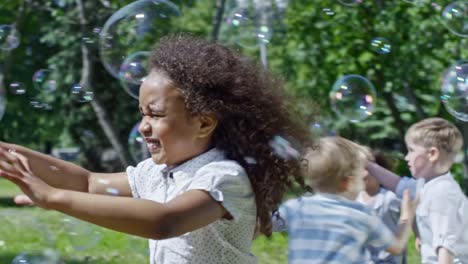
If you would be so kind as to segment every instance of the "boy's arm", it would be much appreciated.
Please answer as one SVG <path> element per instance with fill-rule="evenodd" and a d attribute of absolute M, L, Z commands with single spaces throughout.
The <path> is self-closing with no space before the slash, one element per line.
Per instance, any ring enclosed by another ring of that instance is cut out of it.
<path fill-rule="evenodd" d="M 369 161 L 366 168 L 369 173 L 377 179 L 379 183 L 385 187 L 387 189 L 393 192 L 395 192 L 398 184 L 401 178 L 399 176 L 392 172 L 384 168 L 373 162 Z"/>
<path fill-rule="evenodd" d="M 413 202 L 410 198 L 409 190 L 405 190 L 403 194 L 403 198 L 401 208 L 401 212 L 399 226 L 399 231 L 397 235 L 394 240 L 393 244 L 385 250 L 393 254 L 397 255 L 402 253 L 406 247 L 409 237 L 411 233 L 413 221 L 415 217 L 415 213 L 417 205 L 419 201 L 418 196 Z"/>
<path fill-rule="evenodd" d="M 450 251 L 443 247 L 440 247 L 438 251 L 438 263 L 441 264 L 452 264 L 453 262 L 453 255 Z"/>

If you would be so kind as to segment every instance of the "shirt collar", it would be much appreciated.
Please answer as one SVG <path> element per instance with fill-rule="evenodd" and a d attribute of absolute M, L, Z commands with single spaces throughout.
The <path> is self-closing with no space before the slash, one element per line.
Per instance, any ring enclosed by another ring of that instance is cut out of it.
<path fill-rule="evenodd" d="M 215 148 L 209 150 L 175 167 L 171 167 L 164 165 L 165 167 L 163 168 L 162 173 L 165 177 L 169 176 L 175 180 L 179 179 L 183 175 L 190 176 L 190 177 L 194 175 L 196 171 L 205 165 L 214 161 L 224 160 L 224 152 Z"/>
<path fill-rule="evenodd" d="M 450 172 L 446 172 L 448 173 L 443 174 L 432 179 L 424 184 L 424 188 L 428 187 L 432 185 L 436 184 L 436 185 L 442 181 L 453 179 L 452 176 Z"/>

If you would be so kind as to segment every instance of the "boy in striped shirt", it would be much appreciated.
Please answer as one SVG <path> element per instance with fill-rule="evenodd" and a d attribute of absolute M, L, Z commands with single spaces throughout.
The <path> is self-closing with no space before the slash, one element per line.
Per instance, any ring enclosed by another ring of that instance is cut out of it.
<path fill-rule="evenodd" d="M 387 228 L 380 218 L 364 205 L 354 201 L 360 191 L 364 190 L 364 180 L 367 175 L 365 167 L 369 153 L 365 148 L 341 137 L 326 137 L 321 139 L 318 146 L 307 153 L 305 157 L 307 163 L 306 174 L 316 193 L 312 195 L 290 200 L 281 205 L 278 211 L 273 217 L 274 231 L 287 231 L 289 235 L 289 264 L 316 263 L 339 264 L 337 263 L 361 264 L 369 261 L 369 256 L 365 247 L 370 246 L 379 249 L 384 249 L 393 254 L 399 254 L 404 250 L 410 234 L 417 201 L 410 201 L 409 193 L 405 192 L 401 210 L 399 231 L 396 236 Z"/>

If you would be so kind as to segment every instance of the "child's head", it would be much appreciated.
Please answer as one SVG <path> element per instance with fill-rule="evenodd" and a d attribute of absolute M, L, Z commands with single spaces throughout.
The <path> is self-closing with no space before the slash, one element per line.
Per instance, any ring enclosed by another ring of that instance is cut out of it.
<path fill-rule="evenodd" d="M 453 163 L 456 153 L 462 148 L 463 142 L 462 135 L 455 125 L 444 119 L 440 118 L 428 118 L 414 124 L 409 128 L 405 136 L 408 152 L 405 159 L 413 176 L 417 178 L 430 178 L 441 174 L 447 172 Z"/>
<path fill-rule="evenodd" d="M 314 148 L 309 151 L 306 155 L 307 165 L 306 174 L 310 181 L 312 188 L 320 192 L 329 193 L 340 194 L 350 199 L 355 199 L 359 192 L 364 190 L 364 183 L 367 172 L 365 168 L 368 159 L 370 155 L 366 148 L 346 139 L 337 136 L 335 137 L 327 137 L 321 138 L 319 144 Z"/>
<path fill-rule="evenodd" d="M 162 39 L 155 47 L 150 60 L 149 73 L 140 90 L 140 106 L 144 115 L 140 128 L 143 135 L 148 140 L 155 162 L 176 164 L 196 156 L 213 147 L 223 150 L 227 158 L 237 161 L 245 168 L 256 196 L 257 211 L 262 233 L 271 234 L 271 219 L 270 214 L 279 204 L 286 189 L 291 186 L 294 180 L 304 186 L 299 160 L 285 160 L 275 155 L 268 143 L 277 135 L 285 135 L 295 139 L 304 147 L 311 145 L 307 128 L 292 119 L 287 110 L 282 92 L 282 82 L 274 78 L 261 67 L 221 45 L 204 40 L 185 36 L 173 36 Z"/>

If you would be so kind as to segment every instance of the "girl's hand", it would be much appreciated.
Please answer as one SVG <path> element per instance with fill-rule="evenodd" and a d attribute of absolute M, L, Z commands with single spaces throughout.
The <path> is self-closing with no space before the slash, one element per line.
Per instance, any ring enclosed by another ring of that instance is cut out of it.
<path fill-rule="evenodd" d="M 42 208 L 48 208 L 48 202 L 54 193 L 56 189 L 47 184 L 39 178 L 31 171 L 27 158 L 13 150 L 6 151 L 6 150 L 0 147 L 0 176 L 12 182 L 18 186 L 29 199 L 33 203 Z M 19 201 L 26 201 L 23 196 Z"/>
<path fill-rule="evenodd" d="M 27 195 L 23 194 L 19 194 L 14 197 L 14 200 L 15 204 L 25 206 L 30 206 L 34 205 L 34 203 Z"/>

